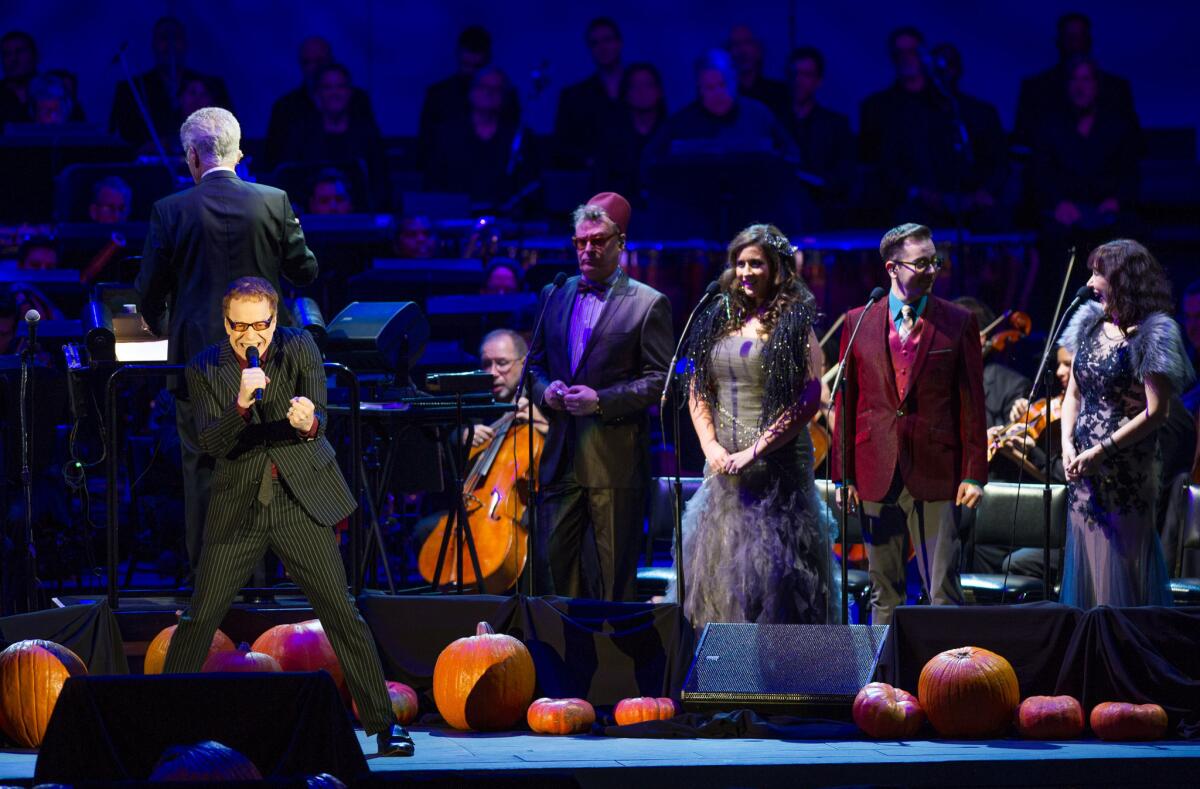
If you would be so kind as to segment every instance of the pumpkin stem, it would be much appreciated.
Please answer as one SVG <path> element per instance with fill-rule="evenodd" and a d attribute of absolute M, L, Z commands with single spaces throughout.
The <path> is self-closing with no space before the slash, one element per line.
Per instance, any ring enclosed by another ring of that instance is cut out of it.
<path fill-rule="evenodd" d="M 479 636 L 493 634 L 495 632 L 491 625 L 487 622 L 480 622 L 477 624 L 476 635 Z"/>

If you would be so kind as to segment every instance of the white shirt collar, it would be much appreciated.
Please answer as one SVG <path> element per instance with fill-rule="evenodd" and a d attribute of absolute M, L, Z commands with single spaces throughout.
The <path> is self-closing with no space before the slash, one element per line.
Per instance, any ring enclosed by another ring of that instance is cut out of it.
<path fill-rule="evenodd" d="M 202 173 L 201 178 L 202 179 L 210 173 L 220 170 L 225 170 L 231 172 L 236 172 L 234 168 L 229 166 L 218 165 L 213 167 L 206 170 Z"/>

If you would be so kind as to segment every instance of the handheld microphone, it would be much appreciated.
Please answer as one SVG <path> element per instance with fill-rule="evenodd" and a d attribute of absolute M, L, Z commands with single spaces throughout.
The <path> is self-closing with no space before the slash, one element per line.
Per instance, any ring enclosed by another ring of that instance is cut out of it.
<path fill-rule="evenodd" d="M 40 313 L 35 309 L 30 309 L 25 313 L 24 320 L 26 321 L 29 338 L 29 350 L 31 353 L 36 352 L 36 343 L 37 327 L 41 317 Z"/>
<path fill-rule="evenodd" d="M 693 309 L 683 329 L 669 367 L 668 372 L 660 398 L 660 416 L 665 407 L 666 400 L 673 382 L 680 353 L 689 333 L 692 322 L 700 310 L 720 289 L 719 281 L 715 280 L 710 282 L 701 298 Z M 665 430 L 663 434 L 665 440 Z"/>
<path fill-rule="evenodd" d="M 260 364 L 260 355 L 257 346 L 249 346 L 246 352 L 246 359 L 250 368 L 259 368 Z M 254 392 L 254 398 L 255 402 L 262 402 L 264 392 L 262 388 L 257 388 Z"/>

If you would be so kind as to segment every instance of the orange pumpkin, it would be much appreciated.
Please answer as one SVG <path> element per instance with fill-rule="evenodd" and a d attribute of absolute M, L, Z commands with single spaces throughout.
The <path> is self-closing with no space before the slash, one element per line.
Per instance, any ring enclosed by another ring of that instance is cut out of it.
<path fill-rule="evenodd" d="M 1065 696 L 1033 696 L 1022 701 L 1017 711 L 1016 724 L 1018 732 L 1022 737 L 1030 739 L 1053 740 L 1075 739 L 1081 736 L 1084 728 L 1083 712 L 1080 702 L 1073 697 Z"/>
<path fill-rule="evenodd" d="M 919 731 L 925 720 L 925 715 L 916 697 L 905 691 L 881 682 L 872 682 L 861 688 L 853 703 L 852 718 L 861 730 L 871 737 L 883 739 L 900 739 L 911 738 Z"/>
<path fill-rule="evenodd" d="M 22 747 L 36 748 L 40 746 L 63 685 L 68 677 L 87 674 L 87 670 L 82 660 L 68 648 L 49 641 L 34 639 L 17 642 L 0 652 L 0 730 Z"/>
<path fill-rule="evenodd" d="M 433 679 L 433 695 L 439 713 L 453 727 L 462 730 L 499 730 L 511 728 L 523 717 L 532 699 L 535 686 L 535 668 L 529 652 L 522 642 L 508 635 L 496 634 L 488 623 L 482 622 L 477 625 L 476 636 L 457 639 L 442 651 L 435 665 Z"/>
<path fill-rule="evenodd" d="M 160 631 L 150 643 L 145 656 L 143 666 L 143 674 L 150 675 L 163 673 L 166 656 L 177 625 L 171 625 Z M 219 652 L 236 650 L 236 646 L 228 636 L 218 629 L 214 634 L 209 650 L 209 656 Z M 177 612 L 177 616 L 182 612 Z"/>
<path fill-rule="evenodd" d="M 236 650 L 228 651 L 221 651 L 210 654 L 203 665 L 201 672 L 267 673 L 281 672 L 282 668 L 276 658 L 264 653 L 251 651 L 250 646 L 243 641 Z"/>
<path fill-rule="evenodd" d="M 419 706 L 419 699 L 414 689 L 403 683 L 387 680 L 386 685 L 392 708 L 396 721 L 402 725 L 410 723 L 417 717 Z M 352 708 L 355 716 L 360 718 L 356 702 L 352 702 Z"/>
<path fill-rule="evenodd" d="M 1119 702 L 1103 702 L 1092 709 L 1090 716 L 1090 725 L 1095 734 L 1102 740 L 1115 741 L 1144 741 L 1160 739 L 1165 735 L 1169 723 L 1164 708 L 1157 704 L 1135 704 Z"/>
<path fill-rule="evenodd" d="M 1014 713 L 1020 701 L 1018 681 L 1010 663 L 1000 655 L 985 649 L 968 646 L 945 651 L 934 657 L 923 667 L 918 684 L 918 700 L 933 726 L 942 737 L 961 738 L 997 737 L 1004 734 L 1012 724 Z"/>
<path fill-rule="evenodd" d="M 585 700 L 577 698 L 566 698 L 562 699 L 540 698 L 531 704 L 527 712 L 527 722 L 531 730 L 541 734 L 564 735 L 586 733 L 595 721 L 595 711 L 591 704 Z"/>
<path fill-rule="evenodd" d="M 324 670 L 330 674 L 346 699 L 347 693 L 343 671 L 319 620 L 313 619 L 297 623 L 278 625 L 267 630 L 256 639 L 251 651 L 264 653 L 276 659 L 284 672 L 308 672 Z"/>
<path fill-rule="evenodd" d="M 636 697 L 621 700 L 616 706 L 614 712 L 614 717 L 618 725 L 625 725 L 647 721 L 672 719 L 676 714 L 675 702 L 671 698 L 658 697 Z"/>

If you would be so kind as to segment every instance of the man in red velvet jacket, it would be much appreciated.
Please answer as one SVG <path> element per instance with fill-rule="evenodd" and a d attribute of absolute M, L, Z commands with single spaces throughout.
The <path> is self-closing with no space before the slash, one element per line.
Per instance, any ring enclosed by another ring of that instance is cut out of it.
<path fill-rule="evenodd" d="M 910 536 L 926 594 L 934 604 L 960 604 L 963 598 L 958 573 L 960 553 L 958 526 L 961 505 L 977 507 L 987 475 L 985 412 L 979 327 L 971 311 L 929 293 L 942 263 L 927 227 L 907 223 L 885 233 L 879 249 L 892 284 L 888 299 L 867 312 L 846 366 L 846 478 L 837 498 L 848 503 L 851 514 L 861 513 L 872 588 L 872 622 L 890 624 L 893 609 L 904 600 L 905 537 Z M 840 478 L 840 413 L 835 421 L 833 471 Z M 851 331 L 864 308 L 849 311 L 842 336 L 842 355 Z"/>

